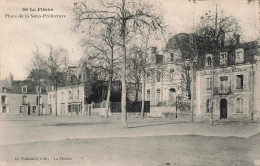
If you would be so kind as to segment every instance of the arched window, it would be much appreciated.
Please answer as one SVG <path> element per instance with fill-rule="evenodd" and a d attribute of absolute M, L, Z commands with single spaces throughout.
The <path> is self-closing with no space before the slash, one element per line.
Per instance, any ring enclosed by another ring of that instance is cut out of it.
<path fill-rule="evenodd" d="M 243 113 L 243 99 L 241 98 L 237 98 L 236 103 L 237 106 L 236 113 Z"/>
<path fill-rule="evenodd" d="M 206 113 L 209 113 L 210 112 L 211 100 L 212 99 L 207 99 L 206 102 Z"/>
<path fill-rule="evenodd" d="M 149 101 L 150 101 L 150 90 L 148 88 L 147 92 L 147 96 L 146 100 Z"/>
<path fill-rule="evenodd" d="M 211 66 L 211 60 L 212 62 L 211 58 L 212 57 L 207 57 L 207 66 Z"/>
<path fill-rule="evenodd" d="M 205 67 L 210 67 L 212 64 L 212 54 L 206 54 L 205 59 Z"/>

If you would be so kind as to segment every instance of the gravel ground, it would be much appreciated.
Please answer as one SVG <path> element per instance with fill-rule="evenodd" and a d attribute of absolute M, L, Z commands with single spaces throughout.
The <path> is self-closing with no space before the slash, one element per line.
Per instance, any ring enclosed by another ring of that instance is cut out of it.
<path fill-rule="evenodd" d="M 148 119 L 142 120 L 138 118 L 129 118 L 129 129 L 120 129 L 120 119 L 116 118 L 111 118 L 107 119 L 98 117 L 34 117 L 10 116 L 8 117 L 0 117 L 0 165 L 68 165 L 109 165 L 113 166 L 122 165 L 142 165 L 146 166 L 176 165 L 254 165 L 255 160 L 260 160 L 260 136 L 259 123 L 218 121 L 215 126 L 211 126 L 207 123 L 188 123 L 188 119 Z"/>

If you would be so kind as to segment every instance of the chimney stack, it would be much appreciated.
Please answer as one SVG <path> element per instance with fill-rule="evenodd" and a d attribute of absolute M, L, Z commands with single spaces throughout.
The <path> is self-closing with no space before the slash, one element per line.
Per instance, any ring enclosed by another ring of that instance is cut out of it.
<path fill-rule="evenodd" d="M 13 76 L 10 72 L 10 74 L 7 79 L 9 85 L 12 89 L 13 80 Z"/>
<path fill-rule="evenodd" d="M 240 43 L 240 35 L 238 34 L 234 34 L 235 45 L 241 44 Z"/>

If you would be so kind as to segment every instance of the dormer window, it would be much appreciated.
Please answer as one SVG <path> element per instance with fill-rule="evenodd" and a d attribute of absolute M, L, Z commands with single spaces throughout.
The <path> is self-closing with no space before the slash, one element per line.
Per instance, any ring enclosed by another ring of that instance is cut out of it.
<path fill-rule="evenodd" d="M 170 62 L 173 62 L 174 60 L 174 53 L 170 53 Z"/>
<path fill-rule="evenodd" d="M 236 59 L 236 63 L 243 63 L 244 61 L 244 51 L 241 47 L 239 50 L 238 48 L 235 52 Z"/>
<path fill-rule="evenodd" d="M 212 64 L 212 54 L 207 54 L 206 57 L 205 67 L 210 67 Z"/>
<path fill-rule="evenodd" d="M 227 52 L 224 52 L 220 53 L 220 65 L 226 65 L 227 63 Z"/>
<path fill-rule="evenodd" d="M 23 86 L 22 89 L 22 93 L 27 93 L 27 86 Z"/>

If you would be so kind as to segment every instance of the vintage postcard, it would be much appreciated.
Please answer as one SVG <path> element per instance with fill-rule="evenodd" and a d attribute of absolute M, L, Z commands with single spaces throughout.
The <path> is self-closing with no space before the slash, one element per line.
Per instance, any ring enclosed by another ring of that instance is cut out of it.
<path fill-rule="evenodd" d="M 233 165 L 249 165 L 260 166 L 260 83 L 260 0 L 254 0 L 51 0 L 0 0 L 0 166 L 57 165 L 117 166 L 214 165 L 228 166 Z"/>

